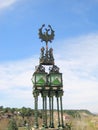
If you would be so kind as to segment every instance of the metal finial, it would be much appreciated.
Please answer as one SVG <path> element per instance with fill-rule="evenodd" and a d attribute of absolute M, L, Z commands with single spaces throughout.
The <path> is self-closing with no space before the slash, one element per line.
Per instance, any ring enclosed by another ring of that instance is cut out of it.
<path fill-rule="evenodd" d="M 43 24 L 41 28 L 39 30 L 39 37 L 41 40 L 41 42 L 45 41 L 46 43 L 51 42 L 52 42 L 52 39 L 53 41 L 55 34 L 54 36 L 54 31 L 51 26 L 52 25 L 48 25 L 48 28 L 44 28 L 45 26 L 45 24 Z M 43 27 L 45 31 L 43 33 Z"/>

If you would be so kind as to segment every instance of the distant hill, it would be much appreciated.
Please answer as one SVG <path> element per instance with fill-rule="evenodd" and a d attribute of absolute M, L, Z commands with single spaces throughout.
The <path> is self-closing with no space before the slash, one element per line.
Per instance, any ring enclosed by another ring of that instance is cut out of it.
<path fill-rule="evenodd" d="M 88 110 L 82 109 L 80 110 L 64 110 L 63 113 L 64 121 L 64 125 L 66 125 L 66 123 L 70 125 L 73 129 L 74 130 L 78 129 L 79 130 L 83 129 L 87 130 L 90 129 L 88 130 L 93 130 L 98 128 L 98 115 L 94 116 L 96 115 L 92 113 Z M 14 118 L 16 122 L 18 127 L 22 129 L 20 130 L 24 130 L 25 127 L 28 122 L 30 126 L 33 126 L 34 122 L 34 110 L 30 108 L 24 108 L 26 107 L 18 108 L 8 108 L 8 107 L 6 108 L 0 107 L 0 130 L 2 130 L 7 129 L 10 119 L 13 119 Z M 39 110 L 38 113 L 38 117 L 39 123 L 41 126 L 42 122 L 42 119 L 43 115 L 42 110 Z M 54 122 L 57 126 L 58 121 L 56 120 L 58 117 L 58 115 L 57 110 L 54 110 L 54 114 L 55 120 L 54 118 Z M 49 111 L 48 109 L 48 114 L 47 118 L 48 116 L 48 122 L 50 118 L 49 115 Z"/>
<path fill-rule="evenodd" d="M 74 114 L 79 112 L 81 113 L 85 112 L 84 113 L 91 115 L 92 115 L 94 114 L 89 111 L 90 110 L 82 109 L 77 110 L 79 109 L 74 110 L 72 109 L 68 109 L 70 110 L 65 110 L 63 111 L 70 115 L 71 113 L 75 113 Z"/>
<path fill-rule="evenodd" d="M 64 110 L 64 113 L 66 113 L 74 118 L 77 117 L 85 116 L 90 115 L 95 115 L 88 110 L 82 109 L 80 110 Z"/>

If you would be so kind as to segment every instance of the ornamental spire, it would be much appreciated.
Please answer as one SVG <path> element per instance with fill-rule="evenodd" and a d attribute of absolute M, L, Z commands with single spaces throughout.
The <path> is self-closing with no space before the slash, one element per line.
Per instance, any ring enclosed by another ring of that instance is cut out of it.
<path fill-rule="evenodd" d="M 39 34 L 38 32 L 39 36 L 39 40 L 40 38 L 42 43 L 44 41 L 46 44 L 46 51 L 44 54 L 45 48 L 43 47 L 41 48 L 41 52 L 40 63 L 44 65 L 53 65 L 54 63 L 53 53 L 53 49 L 51 47 L 48 51 L 48 42 L 50 42 L 51 43 L 54 38 L 55 34 L 54 36 L 54 31 L 51 26 L 52 25 L 48 25 L 48 28 L 45 28 L 45 24 L 44 23 L 40 29 L 39 30 Z"/>

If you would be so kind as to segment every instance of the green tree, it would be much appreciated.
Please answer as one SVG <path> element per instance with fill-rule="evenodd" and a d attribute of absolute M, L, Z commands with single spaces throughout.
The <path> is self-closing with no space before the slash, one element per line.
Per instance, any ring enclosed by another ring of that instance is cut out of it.
<path fill-rule="evenodd" d="M 26 116 L 28 116 L 28 117 L 32 115 L 32 109 L 31 108 L 27 108 L 26 112 Z"/>
<path fill-rule="evenodd" d="M 32 110 L 33 109 L 29 108 L 22 107 L 20 111 L 20 113 L 24 120 L 25 115 L 26 116 L 28 117 L 32 115 Z"/>
<path fill-rule="evenodd" d="M 0 106 L 0 111 L 3 110 L 3 106 Z"/>
<path fill-rule="evenodd" d="M 8 130 L 18 130 L 18 128 L 15 120 L 13 119 L 11 119 L 8 126 Z"/>
<path fill-rule="evenodd" d="M 24 117 L 26 116 L 26 109 L 27 108 L 23 107 L 20 109 L 20 113 L 24 121 Z"/>
<path fill-rule="evenodd" d="M 11 113 L 13 113 L 17 110 L 14 108 L 12 108 L 10 109 Z"/>
<path fill-rule="evenodd" d="M 72 126 L 72 124 L 70 123 L 66 123 L 65 127 L 66 129 L 67 130 L 71 130 Z"/>

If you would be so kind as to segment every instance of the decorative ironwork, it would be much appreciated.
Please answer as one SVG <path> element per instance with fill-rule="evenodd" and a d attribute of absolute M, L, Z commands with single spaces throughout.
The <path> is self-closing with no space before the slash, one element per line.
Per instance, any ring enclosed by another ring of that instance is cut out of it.
<path fill-rule="evenodd" d="M 63 115 L 63 108 L 62 104 L 63 88 L 62 73 L 59 72 L 59 67 L 57 67 L 54 63 L 53 49 L 51 48 L 48 49 L 48 42 L 52 42 L 52 41 L 54 38 L 54 32 L 51 26 L 49 24 L 47 29 L 46 27 L 45 29 L 45 23 L 39 30 L 39 37 L 43 43 L 43 40 L 46 44 L 46 50 L 43 46 L 41 49 L 40 60 L 39 65 L 35 67 L 35 73 L 34 71 L 32 79 L 33 85 L 33 94 L 35 101 L 34 103 L 35 107 L 35 119 L 34 128 L 37 129 L 38 129 L 39 126 L 38 121 L 38 98 L 39 94 L 41 94 L 42 100 L 42 106 L 43 114 L 42 118 L 43 120 L 42 129 L 53 128 L 55 127 L 54 120 L 54 98 L 56 98 L 57 103 L 58 121 L 58 129 L 62 129 L 64 128 Z M 49 121 L 48 123 L 47 108 L 47 104 L 49 101 L 49 112 L 50 116 Z M 48 74 L 45 70 L 45 65 L 49 67 L 49 72 Z M 51 67 L 49 66 L 50 64 L 51 66 Z"/>
<path fill-rule="evenodd" d="M 45 27 L 45 24 L 43 24 L 41 28 L 39 30 L 39 37 L 41 40 L 41 42 L 45 41 L 46 45 L 46 51 L 44 47 L 41 48 L 41 54 L 40 59 L 40 63 L 44 65 L 53 65 L 54 64 L 53 49 L 52 48 L 48 49 L 48 42 L 52 42 L 52 41 L 54 38 L 54 32 L 51 26 L 49 25 L 48 24 L 48 28 L 44 28 Z M 43 30 L 43 28 L 44 29 L 44 33 Z"/>
<path fill-rule="evenodd" d="M 54 60 L 53 53 L 53 49 L 51 47 L 49 50 L 49 57 L 51 61 Z"/>
<path fill-rule="evenodd" d="M 35 116 L 34 116 L 35 118 L 34 121 L 35 119 L 34 124 L 34 128 L 37 129 L 39 127 L 38 122 L 38 101 L 39 91 L 38 90 L 34 90 L 33 92 L 35 103 L 34 102 L 35 106 L 35 114 L 34 112 Z"/>
<path fill-rule="evenodd" d="M 45 52 L 47 53 L 43 52 L 45 51 L 45 48 L 43 46 L 41 49 L 40 62 L 40 64 L 45 65 L 54 65 L 54 58 L 53 53 L 53 49 L 51 47 L 50 49 Z"/>
<path fill-rule="evenodd" d="M 36 73 L 43 72 L 44 74 L 45 70 L 45 69 L 41 64 L 35 67 L 35 71 Z"/>
<path fill-rule="evenodd" d="M 43 24 L 41 28 L 39 30 L 39 37 L 41 40 L 41 42 L 45 41 L 47 45 L 48 42 L 52 42 L 52 39 L 53 41 L 55 34 L 54 36 L 54 31 L 51 26 L 52 25 L 48 25 L 48 30 L 46 27 L 45 30 L 46 32 L 43 33 L 43 29 L 45 26 L 45 24 Z"/>
<path fill-rule="evenodd" d="M 58 73 L 59 73 L 59 67 L 56 66 L 56 65 L 52 65 L 54 66 L 49 68 L 50 73 L 55 73 L 53 72 Z"/>

